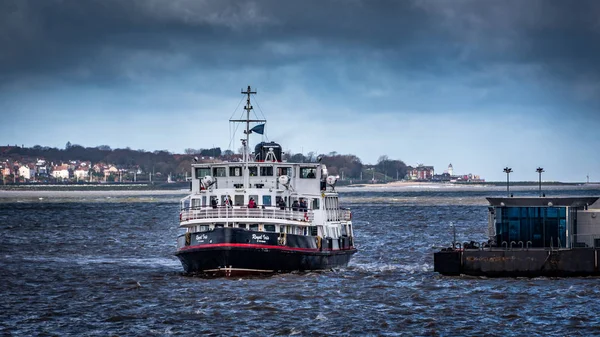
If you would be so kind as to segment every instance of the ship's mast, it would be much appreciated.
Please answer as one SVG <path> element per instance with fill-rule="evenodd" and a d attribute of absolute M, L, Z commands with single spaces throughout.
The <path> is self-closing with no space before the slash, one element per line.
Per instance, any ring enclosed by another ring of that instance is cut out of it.
<path fill-rule="evenodd" d="M 249 155 L 249 134 L 251 133 L 250 128 L 250 123 L 263 123 L 267 120 L 250 120 L 250 111 L 253 110 L 253 106 L 251 105 L 250 100 L 251 94 L 256 94 L 257 92 L 252 90 L 249 84 L 245 92 L 242 88 L 241 94 L 247 95 L 247 102 L 244 108 L 246 111 L 246 119 L 242 120 L 230 120 L 230 122 L 238 122 L 246 124 L 246 128 L 244 131 L 245 135 L 245 139 L 242 139 L 243 151 L 244 173 L 244 187 L 247 188 L 249 187 L 249 173 L 248 169 Z"/>
<path fill-rule="evenodd" d="M 250 100 L 251 94 L 256 94 L 256 91 L 252 91 L 250 86 L 249 84 L 246 91 L 241 91 L 241 93 L 247 95 L 247 102 L 245 107 L 244 108 L 246 111 L 246 128 L 245 132 L 246 138 L 244 146 L 245 149 L 244 154 L 244 162 L 248 163 L 248 152 L 245 148 L 249 147 L 250 122 L 250 112 L 253 108 L 251 104 L 250 105 Z"/>

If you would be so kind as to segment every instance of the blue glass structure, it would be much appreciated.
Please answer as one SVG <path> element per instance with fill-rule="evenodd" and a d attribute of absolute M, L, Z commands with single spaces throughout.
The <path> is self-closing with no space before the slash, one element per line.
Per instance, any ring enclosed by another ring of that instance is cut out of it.
<path fill-rule="evenodd" d="M 505 241 L 508 243 L 521 241 L 525 243 L 530 242 L 529 247 L 566 247 L 567 241 L 567 218 L 566 213 L 567 207 L 500 207 L 496 216 L 496 242 L 500 243 Z"/>
<path fill-rule="evenodd" d="M 575 197 L 549 198 L 544 197 L 538 198 L 514 198 L 486 198 L 490 203 L 490 228 L 494 232 L 489 234 L 498 247 L 504 244 L 508 245 L 512 242 L 518 245 L 521 241 L 524 246 L 542 248 L 572 248 L 572 239 L 577 233 L 577 210 L 585 209 L 599 198 Z"/>

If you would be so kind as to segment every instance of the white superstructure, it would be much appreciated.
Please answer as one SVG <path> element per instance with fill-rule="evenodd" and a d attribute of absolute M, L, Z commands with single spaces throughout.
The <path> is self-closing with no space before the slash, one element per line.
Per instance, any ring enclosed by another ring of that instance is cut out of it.
<path fill-rule="evenodd" d="M 248 114 L 246 120 L 231 120 L 246 123 L 246 139 L 241 141 L 244 151 L 242 161 L 204 164 L 193 164 L 191 194 L 181 201 L 180 227 L 186 229 L 186 233 L 200 233 L 222 227 L 243 228 L 253 231 L 312 236 L 318 241 L 318 246 L 323 239 L 330 249 L 341 249 L 349 243 L 352 247 L 353 232 L 350 211 L 340 207 L 335 185 L 337 181 L 337 177 L 327 175 L 327 168 L 320 163 L 288 163 L 282 161 L 281 147 L 275 143 L 259 143 L 255 149 L 255 153 L 250 153 L 249 146 L 250 122 L 266 122 L 262 120 L 249 120 L 249 111 L 253 108 L 250 104 L 250 94 L 256 93 L 249 88 L 241 93 L 248 95 L 246 110 Z M 184 246 L 184 242 L 178 242 L 178 246 Z"/>

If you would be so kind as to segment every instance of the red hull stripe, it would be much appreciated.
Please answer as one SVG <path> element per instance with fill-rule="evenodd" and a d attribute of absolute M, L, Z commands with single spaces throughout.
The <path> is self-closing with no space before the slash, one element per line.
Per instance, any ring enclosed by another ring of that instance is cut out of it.
<path fill-rule="evenodd" d="M 262 249 L 274 249 L 278 250 L 299 251 L 306 251 L 317 252 L 321 250 L 314 248 L 305 248 L 293 247 L 281 246 L 258 244 L 234 243 L 218 243 L 216 244 L 211 244 L 199 245 L 183 247 L 179 250 L 182 251 L 192 249 L 212 248 L 223 247 L 249 248 Z M 330 249 L 323 249 L 324 252 Z"/>

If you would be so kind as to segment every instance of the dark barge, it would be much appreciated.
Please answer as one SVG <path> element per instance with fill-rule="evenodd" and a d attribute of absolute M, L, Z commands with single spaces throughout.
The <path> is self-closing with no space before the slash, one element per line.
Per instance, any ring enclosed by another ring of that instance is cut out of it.
<path fill-rule="evenodd" d="M 600 275 L 599 261 L 600 249 L 600 204 L 596 204 L 598 197 L 509 197 L 505 198 L 486 198 L 490 204 L 488 208 L 488 221 L 489 241 L 480 243 L 470 242 L 461 244 L 454 242 L 451 247 L 434 253 L 434 271 L 444 275 L 465 275 L 495 277 L 533 277 L 596 276 Z"/>

